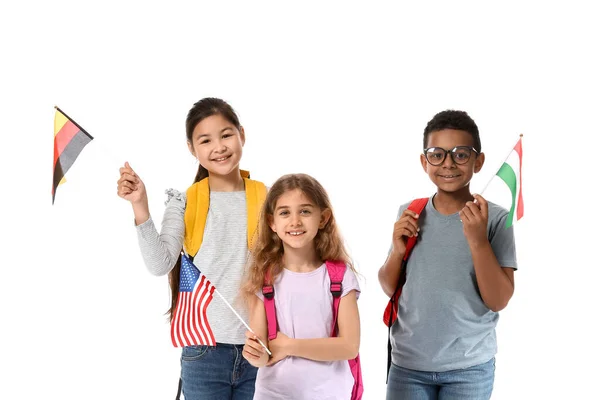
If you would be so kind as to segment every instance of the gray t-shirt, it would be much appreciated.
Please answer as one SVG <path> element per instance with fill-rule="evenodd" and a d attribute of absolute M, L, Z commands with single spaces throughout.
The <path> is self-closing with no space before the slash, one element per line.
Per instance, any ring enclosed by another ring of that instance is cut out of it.
<path fill-rule="evenodd" d="M 399 366 L 414 370 L 440 372 L 471 367 L 488 361 L 495 356 L 497 349 L 495 328 L 500 314 L 487 308 L 480 295 L 470 250 L 463 232 L 463 227 L 458 213 L 446 216 L 438 212 L 433 206 L 432 196 L 418 219 L 420 228 L 419 238 L 409 258 L 407 268 L 407 281 L 403 288 L 399 303 L 398 320 L 391 328 L 392 362 Z M 513 228 L 505 228 L 508 211 L 489 201 L 488 237 L 500 266 L 517 268 Z M 399 208 L 398 219 L 409 204 L 406 203 Z"/>
<path fill-rule="evenodd" d="M 240 285 L 249 255 L 247 244 L 247 212 L 245 191 L 236 192 L 210 192 L 210 203 L 204 233 L 202 246 L 194 258 L 194 263 L 246 322 L 248 319 L 247 310 L 243 305 L 239 296 Z M 147 268 L 153 275 L 165 275 L 173 268 L 182 249 L 185 228 L 184 217 L 186 201 L 185 194 L 169 189 L 160 235 L 151 219 L 137 226 L 138 239 L 142 255 Z M 243 344 L 245 340 L 245 327 L 216 293 L 207 309 L 207 318 L 217 343 Z"/>

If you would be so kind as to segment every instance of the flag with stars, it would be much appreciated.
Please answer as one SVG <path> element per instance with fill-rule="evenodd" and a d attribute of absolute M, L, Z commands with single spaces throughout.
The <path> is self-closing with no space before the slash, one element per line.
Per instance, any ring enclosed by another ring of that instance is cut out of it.
<path fill-rule="evenodd" d="M 215 346 L 216 342 L 212 331 L 209 325 L 206 313 L 208 306 L 212 300 L 215 288 L 209 280 L 199 270 L 185 254 L 181 254 L 181 264 L 179 293 L 173 319 L 171 322 L 171 336 L 174 347 L 181 347 L 193 345 L 204 345 Z"/>

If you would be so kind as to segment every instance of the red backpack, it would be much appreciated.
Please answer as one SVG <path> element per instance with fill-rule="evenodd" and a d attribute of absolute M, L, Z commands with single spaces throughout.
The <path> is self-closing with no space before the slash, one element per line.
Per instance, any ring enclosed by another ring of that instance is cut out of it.
<path fill-rule="evenodd" d="M 407 261 L 411 252 L 417 241 L 417 237 L 409 237 L 406 244 L 406 250 L 401 265 L 401 269 L 399 279 L 396 288 L 385 309 L 383 317 L 383 321 L 388 328 L 388 350 L 387 375 L 389 375 L 389 370 L 391 366 L 391 355 L 392 349 L 390 335 L 392 326 L 397 320 L 399 298 L 402 292 L 402 288 L 406 281 L 406 273 Z M 408 209 L 420 215 L 428 202 L 429 198 L 420 198 L 412 201 L 408 207 Z"/>
<path fill-rule="evenodd" d="M 338 310 L 343 290 L 342 283 L 346 268 L 345 263 L 338 261 L 326 261 L 326 265 L 329 277 L 331 282 L 330 289 L 333 299 L 333 318 L 331 332 L 331 337 L 337 336 L 337 322 Z M 265 284 L 263 288 L 264 303 L 267 320 L 268 337 L 271 341 L 277 337 L 277 323 L 274 298 L 274 286 Z M 359 355 L 354 359 L 348 360 L 351 372 L 354 379 L 354 387 L 353 385 L 351 400 L 360 400 L 364 390 Z"/>

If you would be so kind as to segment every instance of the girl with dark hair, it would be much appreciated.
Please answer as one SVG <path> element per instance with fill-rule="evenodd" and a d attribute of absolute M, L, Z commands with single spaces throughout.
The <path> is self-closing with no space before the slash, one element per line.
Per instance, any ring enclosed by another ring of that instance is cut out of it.
<path fill-rule="evenodd" d="M 171 189 L 167 191 L 168 196 L 160 234 L 150 215 L 145 185 L 127 162 L 120 170 L 117 194 L 132 204 L 141 252 L 148 270 L 155 275 L 169 275 L 172 298 L 168 313 L 173 327 L 179 293 L 182 250 L 231 305 L 239 293 L 242 276 L 257 226 L 259 210 L 266 195 L 264 183 L 249 179 L 249 173 L 241 170 L 239 166 L 246 137 L 244 130 L 231 106 L 221 99 L 205 98 L 196 103 L 189 111 L 186 122 L 187 145 L 192 155 L 198 159 L 199 167 L 193 185 L 184 193 Z M 205 344 L 189 345 L 180 342 L 172 331 L 173 345 L 182 347 L 180 388 L 187 400 L 204 399 L 223 399 L 252 400 L 254 393 L 254 386 L 257 370 L 242 357 L 245 327 L 235 316 L 224 302 L 217 298 L 208 304 L 206 314 L 216 345 Z M 241 307 L 237 312 L 246 320 L 247 312 Z"/>

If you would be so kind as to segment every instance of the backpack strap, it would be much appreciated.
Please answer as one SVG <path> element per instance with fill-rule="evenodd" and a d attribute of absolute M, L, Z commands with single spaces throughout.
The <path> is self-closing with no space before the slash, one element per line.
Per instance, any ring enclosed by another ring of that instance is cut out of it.
<path fill-rule="evenodd" d="M 406 269 L 407 261 L 417 241 L 417 237 L 414 236 L 407 239 L 406 250 L 401 265 L 399 279 L 397 285 L 384 314 L 384 321 L 389 328 L 396 320 L 398 308 L 398 300 L 400 296 L 402 288 L 406 280 Z M 429 199 L 427 198 L 420 198 L 414 200 L 409 204 L 408 209 L 420 215 L 424 209 Z"/>
<path fill-rule="evenodd" d="M 410 210 L 420 215 L 430 198 L 420 198 L 412 201 L 408 208 Z M 411 252 L 417 241 L 417 237 L 415 236 L 408 238 L 406 248 L 405 254 L 403 260 L 407 261 Z"/>
<path fill-rule="evenodd" d="M 388 356 L 386 382 L 387 385 L 391 361 L 392 348 L 391 341 L 391 328 L 396 320 L 399 306 L 399 298 L 401 294 L 402 288 L 406 281 L 407 261 L 417 241 L 417 237 L 414 236 L 407 239 L 405 254 L 402 261 L 399 279 L 395 290 L 389 302 L 384 315 L 384 321 L 388 327 Z M 430 198 L 419 198 L 414 200 L 409 204 L 408 209 L 420 215 L 424 209 Z M 387 315 L 387 321 L 385 320 Z"/>
<path fill-rule="evenodd" d="M 343 287 L 342 283 L 346 269 L 346 263 L 339 261 L 326 261 L 327 271 L 331 282 L 330 285 L 330 290 L 333 297 L 333 304 L 332 306 L 333 314 L 331 332 L 330 336 L 334 337 L 337 336 L 337 319 L 340 301 L 343 291 Z"/>
<path fill-rule="evenodd" d="M 244 177 L 245 185 L 245 190 L 247 209 L 247 240 L 248 248 L 251 252 L 258 235 L 259 216 L 267 194 L 266 186 L 262 182 L 249 179 L 249 178 Z M 247 171 L 242 171 L 242 177 L 246 172 Z"/>
<path fill-rule="evenodd" d="M 203 240 L 204 229 L 209 207 L 210 191 L 207 177 L 200 181 L 193 184 L 186 192 L 187 201 L 184 216 L 185 229 L 184 234 L 184 240 L 183 244 L 186 251 L 190 256 L 195 257 L 200 247 Z"/>
<path fill-rule="evenodd" d="M 331 281 L 330 288 L 333 298 L 333 306 L 332 304 L 333 314 L 331 332 L 331 337 L 337 337 L 337 324 L 340 301 L 343 290 L 342 282 L 347 268 L 346 263 L 339 261 L 326 261 L 326 265 L 330 280 Z M 354 380 L 354 384 L 352 390 L 351 399 L 361 400 L 364 391 L 359 354 L 356 358 L 348 360 L 349 367 Z"/>
<path fill-rule="evenodd" d="M 262 289 L 263 297 L 263 301 L 266 314 L 267 322 L 268 340 L 274 340 L 277 336 L 277 320 L 274 299 L 274 287 L 271 281 L 271 277 L 270 270 L 268 270 L 265 277 L 265 281 Z"/>
<path fill-rule="evenodd" d="M 178 391 L 177 389 L 176 399 L 174 400 L 180 400 L 180 396 L 182 392 L 182 380 L 183 379 L 179 378 Z"/>

